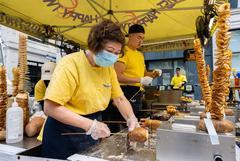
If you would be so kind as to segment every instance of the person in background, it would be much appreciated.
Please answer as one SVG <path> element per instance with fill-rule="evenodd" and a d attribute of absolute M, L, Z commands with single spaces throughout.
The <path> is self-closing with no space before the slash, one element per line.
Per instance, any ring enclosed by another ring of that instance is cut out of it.
<path fill-rule="evenodd" d="M 181 70 L 178 66 L 178 68 L 176 68 L 176 75 L 172 78 L 171 83 L 173 89 L 177 90 L 181 89 L 179 90 L 184 90 L 184 86 L 187 82 L 186 76 L 181 74 Z"/>
<path fill-rule="evenodd" d="M 121 55 L 118 59 L 114 66 L 122 89 L 124 93 L 127 98 L 131 103 L 134 109 L 134 113 L 137 114 L 139 110 L 140 110 L 142 105 L 141 101 L 143 88 L 145 86 L 151 85 L 153 79 L 159 76 L 161 76 L 162 71 L 160 69 L 156 69 L 152 72 L 148 72 L 145 65 L 143 53 L 138 50 L 141 47 L 144 40 L 145 32 L 145 30 L 142 25 L 136 24 L 133 25 L 129 27 L 128 35 L 125 35 L 128 37 L 128 41 L 124 48 L 124 55 Z"/>
<path fill-rule="evenodd" d="M 142 95 L 143 87 L 151 84 L 153 79 L 161 75 L 162 71 L 159 69 L 157 69 L 152 72 L 147 72 L 145 66 L 144 57 L 143 53 L 138 50 L 141 46 L 143 42 L 145 33 L 144 27 L 138 24 L 135 24 L 131 26 L 130 25 L 127 37 L 128 37 L 128 41 L 124 48 L 124 54 L 120 55 L 117 61 L 114 66 L 117 74 L 118 80 L 124 93 L 126 97 L 130 102 L 133 108 L 135 116 L 137 115 L 142 106 Z M 123 119 L 119 113 L 114 106 L 115 105 L 109 104 L 110 108 L 108 108 L 104 115 L 106 120 L 122 121 Z M 112 131 L 117 132 L 122 129 L 118 125 L 110 124 Z"/>
<path fill-rule="evenodd" d="M 36 101 L 41 105 L 43 111 L 44 105 L 44 101 L 45 93 L 51 78 L 53 73 L 56 66 L 56 63 L 52 62 L 49 61 L 49 62 L 44 63 L 41 68 L 41 78 L 36 84 L 34 90 L 34 96 Z M 44 123 L 39 134 L 37 138 L 37 140 L 42 141 L 43 130 L 45 122 Z"/>
<path fill-rule="evenodd" d="M 44 63 L 41 68 L 41 78 L 36 84 L 34 88 L 34 96 L 36 101 L 40 103 L 42 108 L 43 108 L 44 98 L 46 90 L 50 81 L 52 75 L 56 66 L 56 63 L 52 62 L 49 61 L 49 62 Z"/>
<path fill-rule="evenodd" d="M 130 131 L 139 126 L 138 122 L 133 112 L 131 105 L 124 95 L 118 82 L 116 73 L 113 66 L 122 50 L 125 40 L 124 36 L 119 25 L 116 24 L 109 20 L 104 20 L 91 28 L 87 41 L 89 50 L 77 52 L 63 57 L 57 65 L 46 92 L 44 106 L 44 111 L 48 116 L 44 129 L 42 145 L 42 156 L 48 158 L 65 159 L 73 154 L 84 151 L 97 143 L 99 139 L 108 137 L 111 133 L 107 125 L 102 122 L 102 113 L 108 106 L 110 99 L 112 99 L 117 108 L 126 121 L 129 131 Z M 71 133 L 80 133 L 80 135 L 71 135 Z"/>

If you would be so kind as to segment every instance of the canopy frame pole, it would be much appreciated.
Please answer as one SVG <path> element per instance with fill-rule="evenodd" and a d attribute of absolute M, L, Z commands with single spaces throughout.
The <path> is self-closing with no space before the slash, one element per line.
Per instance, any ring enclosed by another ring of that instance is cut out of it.
<path fill-rule="evenodd" d="M 67 28 L 74 27 L 72 25 L 66 26 L 56 26 L 56 25 L 52 27 L 57 28 Z M 92 28 L 94 26 L 92 25 L 90 26 L 81 26 L 77 28 Z"/>
<path fill-rule="evenodd" d="M 119 21 L 113 13 L 112 16 L 116 21 L 117 22 L 119 23 Z"/>
<path fill-rule="evenodd" d="M 87 0 L 87 1 L 92 8 L 94 9 L 97 14 L 101 17 L 102 15 L 96 8 L 90 1 L 91 0 Z"/>
<path fill-rule="evenodd" d="M 107 12 L 108 12 L 108 9 L 107 9 L 101 5 L 97 2 L 93 0 L 89 0 L 92 2 Z"/>
<path fill-rule="evenodd" d="M 110 20 L 112 20 L 112 16 L 116 21 L 117 22 L 119 23 L 119 21 L 115 15 L 114 16 L 114 11 L 112 9 L 112 0 L 109 0 L 109 11 L 108 12 Z"/>
<path fill-rule="evenodd" d="M 109 0 L 109 13 L 108 11 L 109 15 L 109 19 L 112 20 L 112 18 L 113 12 L 111 12 L 112 10 L 112 0 Z"/>

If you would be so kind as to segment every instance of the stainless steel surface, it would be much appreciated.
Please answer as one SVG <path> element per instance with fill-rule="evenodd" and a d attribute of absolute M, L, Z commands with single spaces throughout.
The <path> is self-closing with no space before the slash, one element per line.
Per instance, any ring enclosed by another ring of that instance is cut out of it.
<path fill-rule="evenodd" d="M 226 116 L 226 118 L 225 119 L 230 121 L 234 123 L 236 122 L 236 120 L 235 116 Z"/>
<path fill-rule="evenodd" d="M 184 116 L 182 117 L 174 117 L 174 122 L 177 123 L 185 124 L 194 125 L 197 127 L 198 127 L 198 125 L 200 118 L 199 116 Z M 232 121 L 234 124 L 235 118 L 235 116 L 226 116 L 226 119 Z M 235 136 L 236 135 L 236 131 L 235 129 L 230 133 Z"/>
<path fill-rule="evenodd" d="M 200 113 L 204 112 L 205 108 L 205 106 L 191 106 L 190 109 L 190 115 L 195 116 L 200 116 Z M 237 122 L 236 116 L 237 117 L 238 117 L 237 112 L 238 112 L 235 108 L 235 110 L 233 109 L 235 112 L 235 116 L 226 116 L 226 119 L 233 122 L 233 123 Z M 239 116 L 240 116 L 240 112 L 239 111 Z"/>
<path fill-rule="evenodd" d="M 27 149 L 29 149 L 37 146 L 41 144 L 41 142 L 36 139 L 38 138 L 34 137 L 30 138 L 28 137 L 24 137 L 23 141 L 16 143 L 12 144 L 8 144 L 4 141 L 1 141 L 0 144 L 3 144 L 11 146 L 16 147 Z"/>
<path fill-rule="evenodd" d="M 161 128 L 157 130 L 157 152 L 156 156 L 158 161 L 214 161 L 214 157 L 218 155 L 223 157 L 223 161 L 236 161 L 235 142 L 235 137 L 230 134 L 224 134 L 218 135 L 220 143 L 220 145 L 211 145 L 210 139 L 208 134 L 204 132 L 199 131 L 190 133 L 192 132 L 175 131 L 170 128 Z"/>
<path fill-rule="evenodd" d="M 199 116 L 201 112 L 204 112 L 205 108 L 205 106 L 191 106 L 189 107 L 190 109 L 190 115 L 197 116 Z"/>
<path fill-rule="evenodd" d="M 103 140 L 101 143 L 90 150 L 82 154 L 89 156 L 105 159 L 109 160 L 120 161 L 124 160 L 133 161 L 155 161 L 156 159 L 156 135 L 151 134 L 148 144 L 149 145 L 147 145 L 143 143 L 137 143 L 135 148 L 133 145 L 132 148 L 128 150 L 126 145 L 127 141 L 127 134 L 126 136 L 120 135 L 114 135 L 108 138 Z M 126 129 L 121 132 L 127 132 L 127 130 Z"/>
<path fill-rule="evenodd" d="M 30 138 L 24 137 L 23 141 L 17 143 L 11 144 L 6 144 L 6 142 L 5 141 L 1 141 L 0 144 L 0 148 L 4 148 L 2 149 L 0 149 L 0 160 L 3 161 L 12 161 L 17 160 L 17 153 L 25 151 L 35 147 L 41 144 L 42 143 L 36 140 L 38 139 L 34 138 Z M 31 160 L 34 161 L 36 160 Z"/>
<path fill-rule="evenodd" d="M 187 124 L 191 125 L 195 125 L 197 128 L 200 118 L 201 117 L 174 117 L 174 122 L 177 123 Z"/>
<path fill-rule="evenodd" d="M 220 140 L 221 146 L 210 146 L 209 136 L 205 133 L 201 132 L 193 133 L 176 132 L 170 129 L 169 123 L 163 123 L 162 127 L 158 131 L 158 136 L 155 134 L 150 135 L 149 144 L 139 143 L 134 147 L 127 151 L 126 142 L 127 135 L 113 135 L 109 138 L 105 139 L 98 145 L 92 148 L 88 151 L 81 154 L 89 156 L 100 158 L 108 160 L 121 161 L 119 160 L 130 161 L 156 161 L 157 157 L 159 161 L 204 161 L 211 161 L 205 158 L 212 156 L 212 160 L 216 153 L 217 154 L 223 156 L 224 161 L 236 161 L 231 159 L 235 158 L 235 152 L 233 148 L 235 148 L 235 141 L 233 137 L 225 135 L 220 136 Z M 52 161 L 59 161 L 56 160 L 31 156 L 18 155 L 10 156 L 6 161 L 12 160 L 35 161 L 47 160 Z M 28 148 L 30 147 L 40 145 L 40 142 L 36 142 L 35 138 L 25 138 L 23 143 L 19 143 L 15 146 Z M 173 158 L 173 160 L 166 160 L 169 156 Z M 127 133 L 127 129 L 120 132 L 123 133 Z M 156 155 L 156 145 L 157 147 L 157 153 Z M 233 144 L 233 147 L 229 146 Z M 1 156 L 0 159 L 2 161 Z M 180 159 L 184 158 L 184 160 Z"/>
<path fill-rule="evenodd" d="M 182 91 L 180 90 L 168 90 L 164 91 L 159 91 L 159 96 L 157 96 L 157 103 L 159 104 L 152 103 L 153 107 L 157 106 L 158 104 L 160 105 L 175 105 L 180 106 L 181 101 L 180 97 L 182 96 Z"/>

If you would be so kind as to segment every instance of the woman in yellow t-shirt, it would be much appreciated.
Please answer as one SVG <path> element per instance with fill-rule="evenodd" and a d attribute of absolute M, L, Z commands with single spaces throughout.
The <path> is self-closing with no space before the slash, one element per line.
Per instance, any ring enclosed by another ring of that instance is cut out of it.
<path fill-rule="evenodd" d="M 65 56 L 57 65 L 53 74 L 45 95 L 44 110 L 48 117 L 44 128 L 42 146 L 42 156 L 48 158 L 65 159 L 75 153 L 83 151 L 87 149 L 98 142 L 98 139 L 110 136 L 110 131 L 106 124 L 101 122 L 101 111 L 104 111 L 112 98 L 118 109 L 127 122 L 128 127 L 130 131 L 139 126 L 130 104 L 124 96 L 119 84 L 117 78 L 113 65 L 117 60 L 119 52 L 121 53 L 124 42 L 124 36 L 119 26 L 111 21 L 109 20 L 105 20 L 94 26 L 91 30 L 88 37 L 88 50 L 75 53 Z M 66 133 L 82 133 L 79 135 L 66 135 Z"/>

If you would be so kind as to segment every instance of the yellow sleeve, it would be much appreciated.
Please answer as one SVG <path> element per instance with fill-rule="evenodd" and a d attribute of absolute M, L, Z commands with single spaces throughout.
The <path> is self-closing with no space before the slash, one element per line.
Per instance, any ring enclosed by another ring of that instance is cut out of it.
<path fill-rule="evenodd" d="M 38 101 L 42 101 L 44 98 L 46 90 L 46 87 L 43 80 L 39 80 L 35 86 L 34 89 L 34 96 L 37 102 Z"/>
<path fill-rule="evenodd" d="M 76 74 L 77 74 L 73 67 L 72 69 L 71 66 L 73 64 L 68 61 L 63 61 L 64 57 L 61 62 L 60 61 L 56 68 L 57 69 L 55 69 L 48 87 L 46 92 L 45 99 L 47 99 L 57 103 L 61 105 L 65 105 L 72 97 L 75 91 L 77 85 L 76 80 Z"/>
<path fill-rule="evenodd" d="M 128 63 L 128 59 L 127 52 L 125 52 L 125 53 L 120 55 L 118 59 L 118 62 L 123 62 L 121 63 L 127 64 Z"/>
<path fill-rule="evenodd" d="M 116 73 L 113 67 L 111 70 L 111 79 L 112 83 L 111 81 L 112 86 L 111 93 L 111 98 L 113 99 L 121 96 L 124 95 L 120 87 L 117 77 Z"/>

